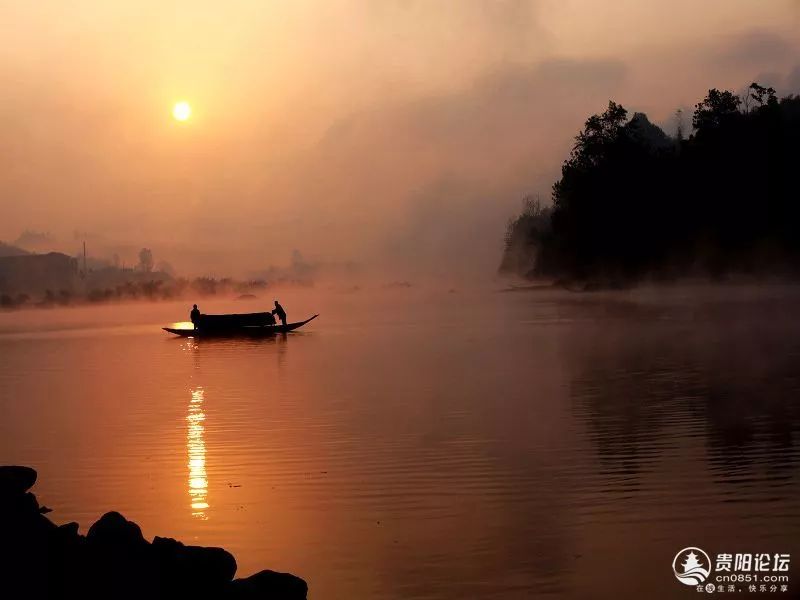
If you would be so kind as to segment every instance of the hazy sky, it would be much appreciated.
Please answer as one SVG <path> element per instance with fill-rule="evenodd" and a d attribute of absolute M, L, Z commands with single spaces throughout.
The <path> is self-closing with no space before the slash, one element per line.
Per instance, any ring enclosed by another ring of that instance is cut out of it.
<path fill-rule="evenodd" d="M 25 229 L 51 232 L 59 246 L 72 250 L 84 236 L 97 254 L 120 252 L 129 262 L 143 245 L 190 273 L 239 274 L 274 263 L 286 263 L 294 248 L 313 260 L 345 261 L 433 272 L 493 270 L 498 260 L 504 224 L 526 192 L 540 192 L 546 197 L 574 136 L 588 115 L 602 110 L 610 97 L 666 126 L 677 107 L 690 108 L 711 86 L 738 89 L 754 79 L 800 93 L 800 1 L 794 0 L 479 0 L 154 1 L 0 2 L 0 240 L 12 241 Z M 195 112 L 186 124 L 173 121 L 170 110 L 177 100 L 188 100 Z"/>

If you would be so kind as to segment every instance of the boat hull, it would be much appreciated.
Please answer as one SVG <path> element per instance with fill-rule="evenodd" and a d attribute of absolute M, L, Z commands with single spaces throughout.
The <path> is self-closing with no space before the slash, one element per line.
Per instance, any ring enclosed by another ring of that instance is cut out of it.
<path fill-rule="evenodd" d="M 201 328 L 195 329 L 186 329 L 163 327 L 162 329 L 167 332 L 182 337 L 197 337 L 201 338 L 206 337 L 262 337 L 291 332 L 301 327 L 316 318 L 319 315 L 314 315 L 307 320 L 283 325 L 266 325 L 226 327 Z"/>
<path fill-rule="evenodd" d="M 274 316 L 269 312 L 263 312 L 261 313 L 233 314 L 212 315 L 210 314 L 201 314 L 197 319 L 197 327 L 204 330 L 213 329 L 232 329 L 242 327 L 262 327 L 277 324 Z"/>

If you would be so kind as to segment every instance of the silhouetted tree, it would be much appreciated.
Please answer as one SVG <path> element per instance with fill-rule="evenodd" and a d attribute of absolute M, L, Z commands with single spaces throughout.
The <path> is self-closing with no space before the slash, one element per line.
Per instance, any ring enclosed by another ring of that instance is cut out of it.
<path fill-rule="evenodd" d="M 729 91 L 720 91 L 716 89 L 710 89 L 705 99 L 696 105 L 696 107 L 693 118 L 693 126 L 696 131 L 701 132 L 708 129 L 716 128 L 728 122 L 732 119 L 740 115 L 739 110 L 741 103 L 741 99 L 736 95 Z"/>
<path fill-rule="evenodd" d="M 526 196 L 523 200 L 523 210 L 519 216 L 509 220 L 504 241 L 504 249 L 500 272 L 505 273 L 525 272 L 531 269 L 534 263 L 537 250 L 540 246 L 542 238 L 549 234 L 551 226 L 551 208 L 542 206 L 541 198 L 537 196 Z"/>
<path fill-rule="evenodd" d="M 749 92 L 748 97 L 753 99 L 760 106 L 768 105 L 771 106 L 776 106 L 778 101 L 775 90 L 771 87 L 766 88 L 754 82 L 749 87 Z"/>

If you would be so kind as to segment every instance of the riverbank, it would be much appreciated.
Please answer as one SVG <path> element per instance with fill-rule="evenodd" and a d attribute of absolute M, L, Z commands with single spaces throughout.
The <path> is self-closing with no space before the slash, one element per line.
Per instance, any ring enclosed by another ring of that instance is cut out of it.
<path fill-rule="evenodd" d="M 145 539 L 139 526 L 117 512 L 107 512 L 89 528 L 86 535 L 81 535 L 76 521 L 58 526 L 45 516 L 51 509 L 38 503 L 35 495 L 29 491 L 37 479 L 36 470 L 21 466 L 2 466 L 0 470 L 0 582 L 0 597 L 73 598 L 168 599 L 177 598 L 246 600 L 252 598 L 290 600 L 305 600 L 308 588 L 305 581 L 291 574 L 265 570 L 246 578 L 234 579 L 238 564 L 232 554 L 221 548 L 186 545 L 173 539 L 156 536 L 151 542 Z"/>

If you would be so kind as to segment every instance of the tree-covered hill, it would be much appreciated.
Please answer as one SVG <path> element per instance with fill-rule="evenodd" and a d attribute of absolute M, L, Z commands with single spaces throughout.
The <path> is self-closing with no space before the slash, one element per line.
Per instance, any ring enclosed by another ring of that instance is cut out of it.
<path fill-rule="evenodd" d="M 562 280 L 592 282 L 602 285 L 625 285 L 645 278 L 668 279 L 689 275 L 720 277 L 736 273 L 800 274 L 800 187 L 800 97 L 777 98 L 774 90 L 753 83 L 744 98 L 727 91 L 710 90 L 706 98 L 695 107 L 692 136 L 670 138 L 639 112 L 630 119 L 625 108 L 611 101 L 606 111 L 588 119 L 562 169 L 562 178 L 553 185 L 551 208 L 528 204 L 523 214 L 509 223 L 501 271 Z"/>

